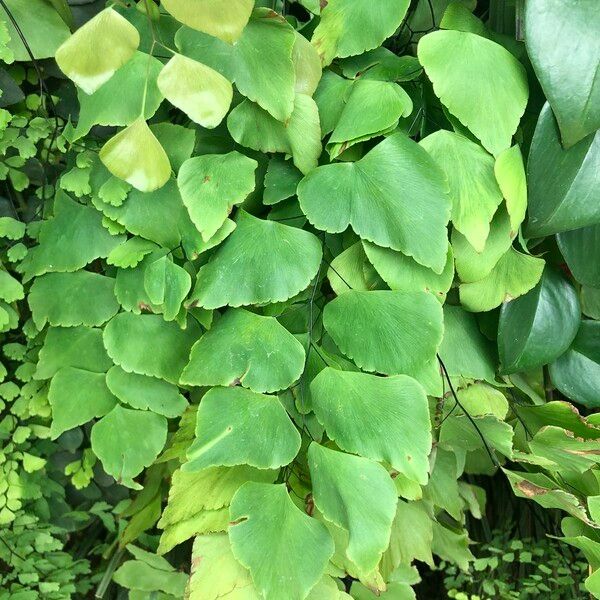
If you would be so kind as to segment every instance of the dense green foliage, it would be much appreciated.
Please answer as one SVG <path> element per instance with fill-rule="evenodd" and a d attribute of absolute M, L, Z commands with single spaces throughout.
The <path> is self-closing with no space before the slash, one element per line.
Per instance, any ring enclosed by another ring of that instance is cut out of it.
<path fill-rule="evenodd" d="M 0 410 L 0 599 L 115 597 L 205 600 L 356 600 L 450 597 L 460 599 L 600 596 L 600 186 L 599 12 L 595 0 L 460 1 L 436 0 L 154 0 L 76 3 L 60 0 L 0 0 L 0 180 L 0 261 Z"/>

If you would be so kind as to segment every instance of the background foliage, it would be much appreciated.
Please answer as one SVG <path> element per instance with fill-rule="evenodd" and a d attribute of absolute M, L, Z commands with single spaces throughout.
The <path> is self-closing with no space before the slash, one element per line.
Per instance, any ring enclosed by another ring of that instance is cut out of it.
<path fill-rule="evenodd" d="M 298 600 L 453 598 L 600 598 L 600 417 L 600 212 L 598 172 L 600 14 L 593 0 L 470 1 L 348 0 L 281 2 L 202 0 L 122 1 L 0 0 L 0 141 L 1 331 L 0 598 L 94 597 Z"/>

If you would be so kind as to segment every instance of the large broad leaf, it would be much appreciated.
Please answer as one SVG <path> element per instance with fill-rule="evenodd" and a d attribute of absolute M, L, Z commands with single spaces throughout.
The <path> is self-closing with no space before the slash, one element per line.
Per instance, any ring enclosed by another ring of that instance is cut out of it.
<path fill-rule="evenodd" d="M 483 312 L 491 310 L 506 302 L 525 294 L 537 284 L 543 272 L 545 263 L 543 259 L 519 253 L 512 246 L 498 261 L 492 270 L 483 279 L 470 283 L 464 283 L 460 285 L 459 290 L 461 303 L 468 310 L 472 312 Z"/>
<path fill-rule="evenodd" d="M 295 30 L 295 42 L 292 55 L 295 71 L 295 89 L 296 93 L 311 96 L 314 94 L 322 75 L 321 65 L 319 55 L 314 47 L 304 35 Z"/>
<path fill-rule="evenodd" d="M 40 331 L 48 323 L 53 326 L 62 326 L 67 327 L 80 325 L 93 326 L 100 326 L 114 316 L 120 310 L 114 291 L 115 279 L 95 273 L 84 271 L 77 271 L 73 273 L 49 273 L 36 278 L 29 293 L 28 300 L 34 322 Z"/>
<path fill-rule="evenodd" d="M 391 131 L 396 128 L 401 117 L 408 117 L 413 109 L 413 103 L 408 94 L 396 83 L 364 79 L 359 79 L 352 86 L 351 91 L 345 102 L 343 109 L 327 144 L 328 150 L 333 159 L 353 145 Z"/>
<path fill-rule="evenodd" d="M 320 241 L 311 233 L 278 223 L 256 218 L 241 210 L 237 219 L 237 228 L 217 250 L 209 262 L 200 269 L 196 288 L 192 295 L 192 302 L 206 308 L 216 308 L 227 305 L 237 307 L 246 305 L 284 301 L 294 296 L 306 288 L 317 274 L 322 256 Z"/>
<path fill-rule="evenodd" d="M 257 315 L 242 309 L 229 309 L 193 347 L 190 356 L 190 360 L 181 377 L 181 384 L 197 386 L 233 385 L 240 384 L 256 392 L 274 392 L 288 387 L 299 378 L 304 368 L 305 354 L 302 344 L 273 317 Z"/>
<path fill-rule="evenodd" d="M 293 111 L 289 119 L 284 123 L 277 120 L 258 105 L 246 100 L 233 109 L 227 120 L 228 129 L 234 140 L 241 145 L 266 153 L 280 152 L 291 155 L 295 166 L 303 173 L 307 173 L 316 167 L 322 150 L 321 141 L 321 133 L 318 110 L 314 100 L 310 96 L 303 94 L 295 94 Z"/>
<path fill-rule="evenodd" d="M 510 217 L 511 229 L 511 234 L 516 234 L 520 225 L 524 220 L 527 207 L 527 184 L 523 158 L 519 146 L 515 145 L 499 154 L 494 165 L 494 170 L 495 176 L 506 202 L 506 207 Z"/>
<path fill-rule="evenodd" d="M 443 302 L 454 278 L 454 265 L 452 249 L 449 246 L 446 265 L 440 274 L 435 273 L 432 269 L 422 266 L 412 259 L 399 252 L 386 248 L 382 248 L 369 242 L 362 242 L 364 250 L 368 259 L 377 272 L 392 290 L 411 292 L 420 291 L 430 292 Z"/>
<path fill-rule="evenodd" d="M 283 122 L 291 116 L 293 109 L 296 76 L 292 56 L 296 38 L 295 31 L 284 18 L 264 7 L 255 11 L 236 43 L 232 46 L 214 37 L 183 27 L 176 35 L 176 44 L 183 54 L 213 68 L 235 84 L 240 93 L 266 110 L 276 119 Z"/>
<path fill-rule="evenodd" d="M 332 450 L 313 442 L 308 449 L 308 459 L 313 487 L 313 496 L 315 504 L 326 519 L 349 532 L 349 540 L 346 552 L 347 557 L 364 573 L 369 573 L 376 567 L 389 542 L 398 499 L 395 486 L 386 469 L 374 461 Z"/>
<path fill-rule="evenodd" d="M 574 471 L 582 473 L 600 462 L 600 442 L 596 440 L 583 440 L 574 436 L 572 432 L 562 428 L 553 426 L 548 426 L 540 429 L 528 443 L 532 454 L 551 460 L 554 465 L 547 468 L 551 471 Z"/>
<path fill-rule="evenodd" d="M 264 183 L 263 204 L 268 205 L 274 205 L 295 195 L 297 186 L 302 177 L 301 173 L 291 162 L 280 157 L 275 157 L 270 160 L 265 176 Z"/>
<path fill-rule="evenodd" d="M 39 352 L 38 362 L 34 375 L 34 379 L 48 379 L 63 367 L 73 367 L 97 373 L 104 373 L 112 366 L 112 362 L 108 356 L 102 342 L 102 329 L 83 327 L 58 328 L 50 327 L 46 334 L 43 345 Z"/>
<path fill-rule="evenodd" d="M 368 374 L 348 372 L 327 367 L 311 382 L 312 409 L 325 428 L 329 437 L 342 449 L 374 460 L 387 462 L 395 469 L 412 480 L 425 485 L 428 479 L 429 463 L 428 457 L 431 449 L 431 428 L 427 398 L 423 389 L 415 380 L 407 376 L 380 377 Z"/>
<path fill-rule="evenodd" d="M 458 31 L 436 31 L 421 38 L 418 47 L 418 57 L 433 85 L 435 93 L 450 112 L 477 137 L 490 153 L 497 155 L 511 146 L 511 141 L 526 107 L 528 96 L 528 86 L 524 67 L 508 50 L 496 43 L 473 33 Z"/>
<path fill-rule="evenodd" d="M 527 236 L 538 237 L 600 223 L 600 133 L 591 134 L 567 150 L 561 146 L 558 127 L 550 106 L 546 104 L 542 110 L 535 131 L 531 145 L 528 163 L 529 196 L 528 217 L 525 232 Z"/>
<path fill-rule="evenodd" d="M 348 291 L 325 306 L 323 317 L 324 326 L 342 352 L 352 359 L 361 369 L 388 374 L 406 374 L 413 375 L 434 359 L 442 338 L 443 322 L 441 304 L 430 294 L 423 292 L 408 293 L 392 291 Z"/>
<path fill-rule="evenodd" d="M 106 258 L 111 250 L 124 241 L 124 236 L 112 236 L 102 224 L 102 215 L 93 208 L 75 202 L 62 192 L 57 192 L 54 204 L 54 217 L 43 222 L 40 229 L 38 246 L 30 250 L 19 268 L 25 275 L 24 280 L 28 281 L 31 277 L 49 272 L 71 272 L 82 268 L 97 258 Z"/>
<path fill-rule="evenodd" d="M 186 329 L 182 330 L 176 323 L 164 321 L 160 315 L 137 315 L 130 313 L 119 313 L 105 327 L 103 337 L 105 346 L 109 355 L 115 363 L 126 371 L 163 379 L 171 383 L 177 383 L 187 362 L 191 346 L 200 336 L 200 327 L 190 318 Z"/>
<path fill-rule="evenodd" d="M 204 155 L 188 159 L 182 166 L 178 174 L 178 185 L 183 202 L 189 213 L 192 221 L 200 232 L 204 241 L 208 241 L 223 224 L 234 206 L 241 203 L 254 190 L 257 162 L 238 152 L 233 152 L 226 154 Z"/>
<path fill-rule="evenodd" d="M 95 373 L 66 365 L 58 371 L 53 377 L 49 388 L 48 397 L 52 410 L 51 437 L 55 438 L 64 432 L 110 412 L 117 403 L 117 399 L 110 392 L 106 384 L 104 373 Z"/>
<path fill-rule="evenodd" d="M 525 10 L 525 37 L 528 53 L 538 78 L 556 116 L 560 127 L 563 142 L 568 148 L 600 128 L 600 74 L 598 67 L 600 60 L 600 42 L 597 34 L 600 27 L 600 16 L 597 3 L 593 0 L 528 0 Z"/>
<path fill-rule="evenodd" d="M 187 454 L 188 462 L 184 465 L 185 470 L 191 471 L 213 466 L 232 466 L 244 464 L 263 469 L 273 469 L 289 464 L 300 450 L 301 437 L 277 397 L 259 394 L 237 387 L 221 388 L 212 388 L 203 398 L 198 409 L 196 432 L 196 438 L 188 450 Z M 260 422 L 260 431 L 256 428 Z"/>
<path fill-rule="evenodd" d="M 549 369 L 552 381 L 557 388 L 570 399 L 591 408 L 600 408 L 600 397 L 598 393 L 600 386 L 600 321 L 583 321 L 570 349 L 553 363 L 550 365 Z"/>
<path fill-rule="evenodd" d="M 576 291 L 565 279 L 552 269 L 547 267 L 536 287 L 525 295 L 504 304 L 501 310 L 498 331 L 498 341 L 499 355 L 503 373 L 510 373 L 529 370 L 550 363 L 566 351 L 575 337 L 580 323 L 580 306 Z"/>
<path fill-rule="evenodd" d="M 230 43 L 235 42 L 240 36 L 250 17 L 254 4 L 254 0 L 163 0 L 162 5 L 178 20 L 188 26 Z"/>
<path fill-rule="evenodd" d="M 164 96 L 175 106 L 181 110 L 195 122 L 207 128 L 213 128 L 220 124 L 229 109 L 233 95 L 232 85 L 228 80 L 215 70 L 199 62 L 176 53 L 165 66 L 158 77 L 157 84 Z"/>
<path fill-rule="evenodd" d="M 598 288 L 600 287 L 600 260 L 596 260 L 600 255 L 600 223 L 596 225 L 561 233 L 557 235 L 557 242 L 570 270 L 577 281 L 583 285 Z"/>
<path fill-rule="evenodd" d="M 452 206 L 451 220 L 454 226 L 471 244 L 477 252 L 482 252 L 489 233 L 492 218 L 502 200 L 502 195 L 494 174 L 494 159 L 483 148 L 459 134 L 444 130 L 440 130 L 428 136 L 420 142 L 443 170 L 448 181 Z"/>
<path fill-rule="evenodd" d="M 34 59 L 43 59 L 53 57 L 58 47 L 69 38 L 70 33 L 66 24 L 50 4 L 42 0 L 5 0 L 0 10 L 0 19 L 5 25 L 9 38 L 6 43 L 12 59 L 16 61 L 31 61 L 31 56 L 7 13 L 6 8 L 10 11 L 29 47 Z M 8 63 L 12 62 L 7 55 L 4 59 Z"/>
<path fill-rule="evenodd" d="M 229 535 L 234 556 L 244 566 L 249 569 L 256 588 L 265 600 L 304 600 L 313 586 L 321 579 L 327 564 L 334 551 L 334 544 L 324 525 L 308 516 L 296 506 L 289 496 L 285 485 L 273 485 L 248 482 L 238 490 L 231 503 Z"/>
<path fill-rule="evenodd" d="M 482 252 L 477 252 L 464 236 L 456 230 L 453 230 L 451 239 L 457 273 L 462 282 L 467 283 L 478 281 L 486 277 L 492 270 L 498 262 L 507 252 L 511 246 L 514 237 L 509 216 L 505 208 L 501 207 L 496 213 L 490 225 L 490 231 Z"/>
<path fill-rule="evenodd" d="M 418 263 L 433 268 L 438 274 L 443 270 L 447 259 L 447 236 L 446 227 L 449 217 L 450 202 L 446 193 L 444 175 L 424 149 L 402 133 L 398 133 L 381 142 L 362 159 L 354 163 L 341 163 L 319 167 L 304 178 L 298 186 L 298 195 L 301 208 L 313 225 L 330 233 L 340 233 L 350 225 L 359 236 L 380 246 L 392 248 L 414 258 Z"/>
<path fill-rule="evenodd" d="M 109 389 L 120 401 L 138 409 L 149 410 L 167 417 L 174 417 L 181 416 L 188 405 L 176 386 L 160 379 L 134 373 L 129 373 L 117 366 L 113 366 L 106 375 L 106 382 Z"/>
<path fill-rule="evenodd" d="M 237 596 L 246 600 L 259 600 L 258 594 L 255 590 L 250 574 L 235 558 L 231 550 L 231 546 L 228 536 L 222 533 L 197 536 L 194 541 L 191 561 L 192 567 L 188 586 L 190 600 L 214 600 L 218 598 L 233 598 Z"/>
<path fill-rule="evenodd" d="M 130 184 L 137 189 L 143 192 L 153 191 L 163 186 L 169 179 L 171 172 L 171 166 L 166 152 L 148 126 L 144 118 L 140 117 L 130 125 L 106 142 L 100 152 L 100 158 L 108 170 L 114 175 Z"/>
<path fill-rule="evenodd" d="M 133 55 L 140 43 L 140 37 L 136 28 L 118 13 L 109 7 L 105 9 L 88 21 L 71 36 L 56 52 L 55 59 L 61 70 L 87 94 L 92 94 L 113 76 L 116 70 L 125 64 Z"/>
<path fill-rule="evenodd" d="M 149 119 L 154 115 L 162 101 L 163 97 L 157 86 L 157 78 L 162 68 L 162 63 L 157 59 L 141 52 L 136 52 L 132 58 L 112 76 L 110 80 L 91 95 L 78 90 L 79 112 L 76 128 L 69 135 L 70 141 L 75 141 L 86 135 L 94 125 L 127 126 L 140 117 L 141 108 L 145 97 L 144 118 Z"/>
<path fill-rule="evenodd" d="M 439 350 L 439 354 L 449 375 L 466 378 L 485 380 L 491 382 L 495 382 L 495 367 L 497 360 L 492 344 L 484 338 L 478 327 L 475 317 L 465 311 L 460 306 L 444 305 L 444 336 Z"/>
<path fill-rule="evenodd" d="M 231 499 L 240 486 L 249 481 L 271 483 L 275 480 L 277 472 L 270 470 L 261 470 L 244 465 L 233 467 L 213 467 L 194 472 L 189 472 L 178 469 L 172 476 L 168 502 L 158 523 L 158 527 L 163 530 L 159 547 L 159 553 L 168 552 L 171 548 L 197 534 L 212 531 L 225 531 L 227 527 Z"/>
<path fill-rule="evenodd" d="M 312 42 L 320 54 L 322 63 L 326 65 L 330 64 L 334 58 L 354 56 L 378 47 L 382 42 L 393 34 L 403 21 L 410 4 L 409 0 L 379 0 L 375 6 L 370 0 L 330 0 L 326 3 L 321 3 L 322 9 L 320 22 L 314 32 Z"/>
<path fill-rule="evenodd" d="M 128 487 L 136 489 L 143 489 L 133 479 L 154 461 L 165 445 L 167 433 L 167 421 L 165 417 L 149 411 L 130 410 L 117 404 L 114 409 L 94 425 L 91 432 L 91 441 L 92 449 L 101 461 L 105 471 L 114 477 L 117 482 Z"/>

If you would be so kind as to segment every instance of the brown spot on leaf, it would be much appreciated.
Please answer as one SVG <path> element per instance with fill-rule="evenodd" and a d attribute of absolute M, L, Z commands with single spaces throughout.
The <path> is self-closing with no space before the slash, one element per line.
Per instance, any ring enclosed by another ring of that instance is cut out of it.
<path fill-rule="evenodd" d="M 314 500 L 312 494 L 308 494 L 306 498 L 306 513 L 310 516 L 312 516 L 314 512 L 315 507 Z"/>
<path fill-rule="evenodd" d="M 235 526 L 244 522 L 247 520 L 247 517 L 242 517 L 234 521 L 230 521 L 229 524 L 229 526 Z"/>
<path fill-rule="evenodd" d="M 535 496 L 548 494 L 548 490 L 532 483 L 524 480 L 516 484 L 516 486 L 526 497 L 531 498 Z"/>
<path fill-rule="evenodd" d="M 328 0 L 320 0 L 320 6 L 321 12 L 328 4 Z"/>
<path fill-rule="evenodd" d="M 203 183 L 206 183 L 211 181 L 211 177 L 208 175 L 206 175 L 203 179 Z"/>

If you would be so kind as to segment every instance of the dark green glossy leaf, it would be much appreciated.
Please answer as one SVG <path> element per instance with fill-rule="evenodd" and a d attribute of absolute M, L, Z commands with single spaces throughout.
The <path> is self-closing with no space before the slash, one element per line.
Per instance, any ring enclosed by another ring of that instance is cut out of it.
<path fill-rule="evenodd" d="M 600 44 L 598 40 L 598 31 L 600 27 L 600 14 L 595 0 L 528 0 L 525 5 L 525 39 L 529 56 L 539 80 L 558 121 L 565 146 L 570 147 L 600 127 L 600 74 L 598 67 L 600 60 Z"/>
<path fill-rule="evenodd" d="M 563 148 L 560 141 L 558 128 L 550 106 L 546 104 L 542 110 L 535 131 L 530 150 L 528 165 L 529 196 L 528 217 L 525 232 L 528 237 L 537 237 L 579 228 L 600 222 L 600 133 L 592 134 L 568 149 Z"/>
<path fill-rule="evenodd" d="M 600 397 L 598 391 L 600 387 L 600 321 L 583 321 L 570 349 L 553 363 L 549 367 L 550 375 L 555 386 L 571 400 L 591 408 L 600 408 Z"/>
<path fill-rule="evenodd" d="M 503 373 L 511 373 L 528 370 L 550 363 L 566 351 L 575 337 L 580 324 L 580 307 L 576 292 L 568 282 L 551 268 L 547 267 L 535 288 L 526 294 L 503 305 L 500 315 L 498 334 L 498 348 Z"/>
<path fill-rule="evenodd" d="M 557 242 L 570 270 L 577 281 L 583 285 L 595 288 L 600 287 L 600 245 L 600 224 L 564 232 L 557 234 Z"/>

